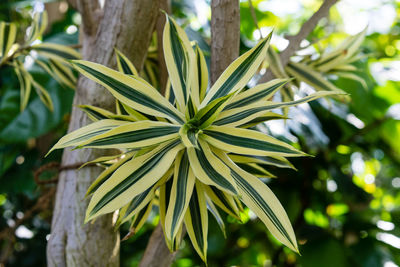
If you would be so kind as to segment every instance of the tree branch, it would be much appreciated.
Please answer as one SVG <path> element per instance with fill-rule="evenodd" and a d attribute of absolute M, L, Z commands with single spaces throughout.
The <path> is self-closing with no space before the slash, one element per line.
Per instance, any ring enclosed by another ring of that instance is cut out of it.
<path fill-rule="evenodd" d="M 331 7 L 340 0 L 325 0 L 320 7 L 318 11 L 311 16 L 302 26 L 300 30 L 296 35 L 287 37 L 289 41 L 289 45 L 285 50 L 280 53 L 280 59 L 284 68 L 289 62 L 290 58 L 300 47 L 301 41 L 305 39 L 313 30 L 317 25 L 320 20 L 328 15 Z M 269 69 L 264 76 L 260 79 L 260 83 L 269 81 L 275 77 Z"/>

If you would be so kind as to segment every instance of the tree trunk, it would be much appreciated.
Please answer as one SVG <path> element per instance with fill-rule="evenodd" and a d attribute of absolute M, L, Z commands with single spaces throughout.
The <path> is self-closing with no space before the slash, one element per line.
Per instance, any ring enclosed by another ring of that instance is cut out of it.
<path fill-rule="evenodd" d="M 219 76 L 231 62 L 237 58 L 239 54 L 240 35 L 239 0 L 212 0 L 212 14 L 211 33 L 212 37 L 211 44 L 211 83 L 212 85 Z M 171 265 L 175 257 L 176 253 L 170 253 L 166 245 L 161 225 L 158 225 L 153 232 L 147 245 L 146 249 L 139 265 L 141 267 L 167 267 Z"/>
<path fill-rule="evenodd" d="M 222 73 L 229 65 L 232 62 L 239 56 L 240 34 L 239 0 L 212 0 L 211 5 L 212 10 L 211 25 L 211 84 L 213 84 Z"/>
<path fill-rule="evenodd" d="M 52 223 L 52 229 L 47 248 L 47 254 L 48 266 L 119 266 L 119 234 L 113 230 L 112 215 L 103 216 L 90 223 L 84 224 L 84 218 L 88 200 L 84 198 L 87 188 L 100 173 L 102 169 L 97 167 L 86 167 L 79 170 L 72 170 L 64 171 L 60 174 Z M 117 47 L 130 58 L 137 68 L 141 69 L 145 58 L 158 12 L 158 0 L 120 0 L 106 1 L 102 12 L 95 0 L 71 0 L 70 3 L 82 14 L 82 54 L 84 59 L 102 64 L 114 68 L 116 65 L 113 48 Z M 101 86 L 81 76 L 78 81 L 69 128 L 69 132 L 82 127 L 90 122 L 87 116 L 75 105 L 88 104 L 112 110 L 115 102 L 110 93 Z M 89 161 L 105 154 L 103 150 L 86 149 L 73 151 L 66 149 L 63 154 L 62 165 L 69 165 Z"/>

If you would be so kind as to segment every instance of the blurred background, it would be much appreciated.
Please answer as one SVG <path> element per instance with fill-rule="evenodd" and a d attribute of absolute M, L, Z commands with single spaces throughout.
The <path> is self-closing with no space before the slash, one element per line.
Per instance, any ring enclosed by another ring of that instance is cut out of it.
<path fill-rule="evenodd" d="M 340 267 L 344 266 L 387 267 L 400 266 L 400 44 L 400 0 L 342 0 L 330 10 L 330 16 L 320 22 L 303 46 L 319 41 L 318 46 L 328 50 L 338 45 L 347 37 L 366 30 L 366 36 L 360 48 L 362 57 L 352 64 L 357 67 L 356 73 L 365 83 L 342 77 L 328 77 L 331 82 L 351 95 L 351 101 L 315 101 L 290 110 L 289 115 L 290 120 L 269 122 L 265 126 L 276 136 L 293 144 L 315 157 L 299 158 L 291 161 L 297 170 L 270 168 L 277 178 L 265 180 L 284 206 L 292 222 L 300 247 L 301 256 L 290 251 L 275 240 L 251 211 L 245 210 L 242 225 L 226 215 L 227 238 L 222 234 L 214 220 L 210 218 L 208 266 L 269 266 Z M 11 68 L 2 67 L 0 81 L 0 258 L 1 266 L 46 266 L 45 248 L 50 229 L 54 183 L 35 182 L 34 172 L 47 163 L 61 160 L 62 151 L 56 151 L 44 159 L 48 150 L 67 130 L 74 91 L 62 87 L 39 68 L 31 65 L 30 72 L 50 93 L 54 107 L 53 113 L 45 107 L 34 93 L 25 110 L 20 112 L 19 83 Z M 274 29 L 273 46 L 282 51 L 288 43 L 284 36 L 296 34 L 304 22 L 319 8 L 321 0 L 253 0 L 251 6 L 248 0 L 240 0 L 241 31 L 241 51 L 247 51 L 264 34 Z M 1 0 L 0 5 L 0 21 L 16 21 L 19 27 L 26 28 L 30 25 L 32 12 L 48 10 L 49 25 L 42 40 L 73 46 L 79 43 L 78 33 L 81 17 L 64 1 L 41 0 L 36 1 Z M 210 24 L 210 0 L 172 0 L 172 13 L 186 29 L 190 39 L 196 40 L 209 58 Z M 152 231 L 159 221 L 155 209 L 146 224 L 135 236 L 121 243 L 121 267 L 137 266 Z M 204 266 L 188 241 L 184 243 L 173 266 Z M 56 173 L 50 170 L 41 175 L 41 180 L 52 179 Z M 121 228 L 121 235 L 128 233 L 128 224 Z M 300 88 L 307 90 L 307 85 L 301 83 Z"/>

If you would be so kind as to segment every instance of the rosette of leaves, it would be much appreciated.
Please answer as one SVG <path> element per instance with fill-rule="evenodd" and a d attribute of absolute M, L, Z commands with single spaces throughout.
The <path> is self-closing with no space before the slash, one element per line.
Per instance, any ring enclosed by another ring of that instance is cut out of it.
<path fill-rule="evenodd" d="M 39 41 L 47 27 L 47 12 L 35 13 L 31 26 L 26 31 L 19 31 L 15 23 L 0 22 L 0 68 L 7 65 L 13 67 L 20 84 L 20 101 L 21 111 L 25 108 L 28 102 L 33 87 L 43 103 L 51 110 L 53 109 L 51 98 L 49 94 L 42 85 L 38 83 L 28 71 L 24 64 L 26 56 L 31 56 L 34 60 L 34 62 L 61 84 L 73 89 L 76 82 L 76 75 L 72 72 L 72 68 L 68 60 L 79 59 L 80 55 L 77 51 L 70 47 L 58 44 Z M 21 44 L 17 42 L 19 35 L 24 35 L 24 40 Z"/>
<path fill-rule="evenodd" d="M 285 78 L 294 77 L 293 81 L 287 84 L 281 92 L 281 98 L 285 101 L 294 99 L 294 91 L 289 87 L 299 88 L 302 81 L 317 90 L 343 92 L 343 91 L 332 83 L 328 78 L 338 77 L 350 79 L 361 83 L 364 88 L 367 88 L 366 82 L 357 74 L 357 67 L 352 64 L 366 56 L 360 54 L 360 47 L 365 37 L 366 30 L 364 30 L 353 36 L 348 37 L 338 46 L 330 51 L 327 49 L 321 49 L 321 41 L 310 45 L 318 49 L 309 49 L 313 52 L 298 54 L 296 60 L 290 60 L 287 66 L 283 67 L 278 54 L 271 46 L 268 50 L 267 61 L 274 76 L 278 78 Z"/>
<path fill-rule="evenodd" d="M 86 215 L 86 222 L 104 214 L 119 210 L 117 225 L 130 221 L 132 232 L 138 231 L 148 217 L 153 205 L 158 204 L 161 223 L 168 247 L 172 250 L 179 248 L 184 225 L 197 254 L 206 262 L 208 222 L 208 210 L 215 218 L 224 232 L 224 223 L 220 210 L 240 220 L 241 201 L 258 216 L 277 239 L 294 251 L 298 251 L 295 235 L 285 211 L 273 193 L 251 170 L 257 169 L 257 163 L 291 168 L 287 158 L 306 155 L 286 143 L 264 133 L 248 128 L 264 121 L 285 118 L 272 110 L 279 108 L 292 106 L 335 93 L 329 92 L 318 92 L 298 100 L 287 102 L 271 102 L 271 97 L 289 80 L 277 79 L 245 90 L 246 86 L 265 58 L 271 35 L 263 39 L 254 47 L 239 57 L 224 71 L 216 82 L 208 89 L 208 69 L 202 52 L 196 44 L 193 48 L 185 33 L 172 18 L 167 17 L 163 38 L 163 45 L 171 86 L 165 97 L 138 75 L 132 63 L 120 52 L 116 51 L 119 72 L 95 63 L 84 61 L 73 61 L 74 65 L 79 72 L 107 88 L 121 104 L 123 112 L 116 114 L 93 106 L 81 106 L 95 122 L 62 137 L 51 150 L 72 146 L 79 148 L 114 148 L 122 150 L 120 155 L 102 157 L 91 162 L 107 167 L 89 188 L 87 194 L 91 196 Z"/>

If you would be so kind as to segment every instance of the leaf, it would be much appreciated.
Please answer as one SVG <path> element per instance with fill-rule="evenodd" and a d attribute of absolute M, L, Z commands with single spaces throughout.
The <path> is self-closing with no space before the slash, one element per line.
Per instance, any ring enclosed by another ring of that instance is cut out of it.
<path fill-rule="evenodd" d="M 127 122 L 123 121 L 113 120 L 108 119 L 106 120 L 101 120 L 88 125 L 78 129 L 66 135 L 59 140 L 52 148 L 48 153 L 49 155 L 53 150 L 73 146 L 77 146 L 86 141 L 91 139 L 93 137 L 99 135 L 119 126 L 126 124 Z"/>
<path fill-rule="evenodd" d="M 167 172 L 174 160 L 177 154 L 183 147 L 178 140 L 162 145 L 143 155 L 134 158 L 117 169 L 113 175 L 108 179 L 94 192 L 87 209 L 85 222 L 86 222 L 102 214 L 108 213 L 120 208 L 153 185 Z"/>
<path fill-rule="evenodd" d="M 17 32 L 17 26 L 13 23 L 0 22 L 0 63 L 4 62 L 6 59 L 15 41 Z"/>
<path fill-rule="evenodd" d="M 261 101 L 244 107 L 238 108 L 233 109 L 221 112 L 219 116 L 213 125 L 222 126 L 226 126 L 233 127 L 246 124 L 256 119 L 261 116 L 265 116 L 266 112 L 274 109 L 294 106 L 314 100 L 323 97 L 335 95 L 340 94 L 346 94 L 344 93 L 328 91 L 321 91 L 309 95 L 300 99 L 292 101 L 278 103 L 269 101 Z"/>
<path fill-rule="evenodd" d="M 213 185 L 221 190 L 233 195 L 237 195 L 236 187 L 231 176 L 229 169 L 225 164 L 214 155 L 206 142 L 199 140 L 200 145 L 200 149 L 191 148 L 187 148 L 189 159 L 190 165 L 197 179 L 198 179 L 203 183 L 207 185 Z"/>
<path fill-rule="evenodd" d="M 183 123 L 183 114 L 177 110 L 154 88 L 140 80 L 134 78 L 95 63 L 84 61 L 74 61 L 74 65 L 79 72 L 91 79 L 106 87 L 115 97 L 123 103 L 147 114 L 160 117 L 167 118 L 179 123 Z"/>
<path fill-rule="evenodd" d="M 228 151 L 239 154 L 265 156 L 282 156 L 286 157 L 295 156 L 304 156 L 304 153 L 294 148 L 288 144 L 260 132 L 246 129 L 240 129 L 232 127 L 220 126 L 212 126 L 203 131 L 202 138 L 212 145 L 224 151 Z"/>
<path fill-rule="evenodd" d="M 316 89 L 314 90 L 334 91 L 344 93 L 343 91 L 327 80 L 318 72 L 306 65 L 301 63 L 290 62 L 287 66 L 286 69 L 287 72 L 298 80 L 306 83 Z"/>
<path fill-rule="evenodd" d="M 117 61 L 118 69 L 119 71 L 125 74 L 138 76 L 139 75 L 136 69 L 133 64 L 122 52 L 115 48 L 116 57 Z"/>
<path fill-rule="evenodd" d="M 206 262 L 207 252 L 207 245 L 208 223 L 208 218 L 206 200 L 201 184 L 196 180 L 196 185 L 194 189 L 193 188 L 193 193 L 189 204 L 189 208 L 186 213 L 184 219 L 185 225 L 190 239 L 196 251 L 204 262 Z"/>
<path fill-rule="evenodd" d="M 244 203 L 247 206 L 260 218 L 274 236 L 281 242 L 294 251 L 298 252 L 298 249 L 295 235 L 289 219 L 284 209 L 277 198 L 269 188 L 256 177 L 244 171 L 232 162 L 224 152 L 217 152 L 217 155 L 231 168 L 232 174 L 237 183 L 241 195 L 241 199 Z"/>
<path fill-rule="evenodd" d="M 189 165 L 188 157 L 186 152 L 179 154 L 175 162 L 175 168 L 172 186 L 165 219 L 165 237 L 168 242 L 167 243 L 170 250 L 174 250 L 175 244 L 175 238 L 180 228 L 184 218 L 187 208 L 189 204 L 195 183 L 195 177 Z"/>
<path fill-rule="evenodd" d="M 229 65 L 225 71 L 221 75 L 210 89 L 207 94 L 203 101 L 201 102 L 200 109 L 207 105 L 207 104 L 220 97 L 225 96 L 229 94 L 237 91 L 243 89 L 256 72 L 258 68 L 265 58 L 270 39 L 271 39 L 272 33 L 270 33 L 267 37 L 263 39 L 254 47 L 242 55 Z"/>
<path fill-rule="evenodd" d="M 190 87 L 193 77 L 193 65 L 195 62 L 195 54 L 185 33 L 181 27 L 170 17 L 166 14 L 166 22 L 163 34 L 163 49 L 167 68 L 171 83 L 177 102 L 178 110 L 184 112 L 190 93 Z"/>
<path fill-rule="evenodd" d="M 153 121 L 140 121 L 138 122 L 126 122 L 115 127 L 106 132 L 101 133 L 83 141 L 78 144 L 79 147 L 104 148 L 134 149 L 158 144 L 170 140 L 179 138 L 178 130 L 179 132 L 180 127 L 169 123 Z"/>

